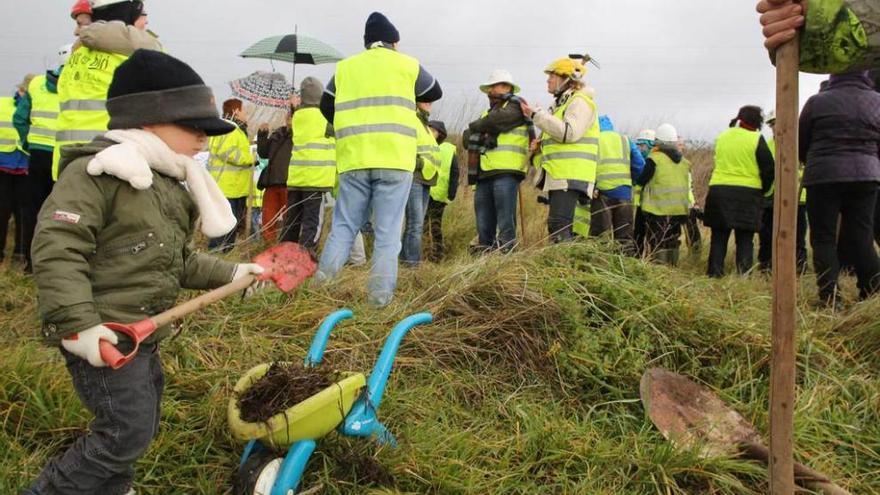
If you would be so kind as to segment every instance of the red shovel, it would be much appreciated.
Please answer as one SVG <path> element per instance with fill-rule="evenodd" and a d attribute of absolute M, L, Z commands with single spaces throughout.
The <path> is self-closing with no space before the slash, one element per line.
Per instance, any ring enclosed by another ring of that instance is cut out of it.
<path fill-rule="evenodd" d="M 104 323 L 107 328 L 126 335 L 131 338 L 135 348 L 128 354 L 123 356 L 109 341 L 104 340 L 100 341 L 101 358 L 113 369 L 118 369 L 133 359 L 137 353 L 140 344 L 158 329 L 224 298 L 243 290 L 252 285 L 255 280 L 272 280 L 278 289 L 288 293 L 316 272 L 316 264 L 307 250 L 292 242 L 284 242 L 267 250 L 255 257 L 254 262 L 264 268 L 265 272 L 259 276 L 249 275 L 218 288 L 157 315 L 130 324 Z"/>

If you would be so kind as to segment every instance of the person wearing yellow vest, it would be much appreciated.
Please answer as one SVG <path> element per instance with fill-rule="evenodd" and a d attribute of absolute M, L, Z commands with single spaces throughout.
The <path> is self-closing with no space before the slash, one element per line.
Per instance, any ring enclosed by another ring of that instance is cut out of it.
<path fill-rule="evenodd" d="M 640 256 L 644 255 L 645 225 L 643 213 L 640 206 L 641 192 L 641 186 L 635 185 L 633 188 L 633 203 L 635 211 L 633 233 L 633 238 L 637 254 Z M 637 136 L 635 140 L 636 145 L 641 155 L 646 159 L 655 146 L 656 132 L 652 129 L 643 129 Z"/>
<path fill-rule="evenodd" d="M 334 76 L 328 83 L 321 101 L 321 111 L 334 128 L 336 136 L 337 170 L 339 174 L 338 197 L 334 210 L 331 231 L 322 251 L 315 282 L 319 285 L 335 278 L 348 260 L 352 246 L 359 231 L 371 220 L 375 234 L 371 272 L 368 284 L 368 302 L 375 307 L 386 307 L 392 300 L 396 288 L 403 216 L 415 170 L 420 122 L 416 114 L 416 102 L 432 102 L 442 98 L 442 90 L 434 77 L 420 66 L 418 60 L 398 52 L 399 32 L 383 14 L 374 11 L 367 20 L 364 37 L 365 51 L 338 62 Z"/>
<path fill-rule="evenodd" d="M 533 119 L 535 124 L 542 132 L 539 149 L 532 158 L 539 170 L 536 176 L 536 185 L 549 195 L 548 231 L 554 243 L 571 240 L 575 207 L 579 204 L 588 207 L 594 188 L 599 151 L 600 131 L 597 106 L 594 101 L 595 91 L 584 84 L 586 69 L 580 59 L 562 58 L 551 63 L 544 71 L 548 76 L 547 91 L 555 97 L 555 104 L 547 110 L 531 108 L 527 102 L 521 103 L 524 115 Z"/>
<path fill-rule="evenodd" d="M 417 156 L 413 179 L 408 200 L 405 209 L 405 219 L 400 260 L 405 266 L 412 267 L 418 266 L 421 260 L 421 249 L 430 188 L 436 185 L 440 163 L 440 150 L 434 133 L 428 125 L 431 107 L 431 102 L 417 102 L 417 114 L 420 125 L 417 132 Z"/>
<path fill-rule="evenodd" d="M 751 269 L 754 261 L 754 234 L 760 230 L 764 196 L 773 185 L 775 163 L 770 149 L 760 131 L 763 124 L 762 108 L 755 106 L 743 106 L 730 124 L 730 128 L 719 135 L 715 144 L 715 166 L 711 176 L 704 214 L 704 224 L 711 229 L 711 242 L 707 272 L 710 277 L 722 277 L 725 273 L 725 261 L 731 232 L 735 232 L 736 244 L 736 266 L 739 273 L 744 274 Z"/>
<path fill-rule="evenodd" d="M 772 267 L 773 217 L 775 183 L 765 195 L 761 229 L 758 234 L 759 240 L 758 258 L 759 268 L 762 272 L 770 273 Z M 808 228 L 806 206 L 806 188 L 800 187 L 797 215 L 796 248 L 796 260 L 798 274 L 804 274 L 807 269 L 806 233 Z M 771 111 L 767 118 L 766 123 L 771 132 L 771 137 L 766 139 L 768 147 L 775 160 L 776 156 L 775 129 L 775 112 Z M 803 174 L 803 165 L 801 164 L 798 172 L 800 184 Z"/>
<path fill-rule="evenodd" d="M 702 234 L 699 224 L 703 218 L 703 211 L 702 207 L 698 202 L 696 196 L 695 184 L 693 179 L 694 169 L 693 164 L 685 157 L 682 159 L 687 166 L 689 171 L 689 214 L 684 226 L 685 240 L 689 249 L 691 254 L 698 254 L 702 248 Z M 680 137 L 678 144 L 679 151 L 683 156 L 686 149 L 685 140 Z"/>
<path fill-rule="evenodd" d="M 138 49 L 161 50 L 161 45 L 155 37 L 146 30 L 143 2 L 131 0 L 94 0 L 92 4 L 92 24 L 80 27 L 78 40 L 67 64 L 58 81 L 58 91 L 60 112 L 58 117 L 55 150 L 53 154 L 53 179 L 58 180 L 58 166 L 64 146 L 87 143 L 107 130 L 108 114 L 105 106 L 107 91 L 116 68 Z"/>
<path fill-rule="evenodd" d="M 644 168 L 645 161 L 636 144 L 630 141 L 628 137 L 615 131 L 612 120 L 606 115 L 602 115 L 599 120 L 600 124 L 600 150 L 597 171 L 596 187 L 591 204 L 591 220 L 589 230 L 589 236 L 600 236 L 609 230 L 626 254 L 636 254 L 633 239 L 633 222 L 632 189 L 633 183 L 640 175 Z"/>
<path fill-rule="evenodd" d="M 51 70 L 31 80 L 26 92 L 19 100 L 14 117 L 14 124 L 21 137 L 23 146 L 30 155 L 28 173 L 25 182 L 27 201 L 22 210 L 24 229 L 23 233 L 25 255 L 27 260 L 25 270 L 30 272 L 30 243 L 33 237 L 38 212 L 51 191 L 53 185 L 51 172 L 59 105 L 57 90 L 58 79 L 71 52 L 73 45 L 65 45 L 59 49 L 59 65 L 57 69 Z"/>
<path fill-rule="evenodd" d="M 247 119 L 241 100 L 233 98 L 223 102 L 223 117 L 235 124 L 236 128 L 231 133 L 209 138 L 208 149 L 210 155 L 207 168 L 227 199 L 238 222 L 237 227 L 224 236 L 209 239 L 209 250 L 218 250 L 225 253 L 231 251 L 235 244 L 238 230 L 244 223 L 247 210 L 247 202 L 251 192 L 253 170 L 258 162 L 251 152 L 251 143 L 247 130 Z"/>
<path fill-rule="evenodd" d="M 493 71 L 488 80 L 478 88 L 488 97 L 490 107 L 480 118 L 470 123 L 463 136 L 463 141 L 468 146 L 468 183 L 476 185 L 474 199 L 478 244 L 473 251 L 481 253 L 498 249 L 504 252 L 511 250 L 517 243 L 516 215 L 520 184 L 528 170 L 528 155 L 530 142 L 535 139 L 534 123 L 525 117 L 520 103 L 522 99 L 517 94 L 520 90 L 509 71 L 498 69 Z"/>
<path fill-rule="evenodd" d="M 440 164 L 438 169 L 437 182 L 430 190 L 430 197 L 427 210 L 426 219 L 430 241 L 428 248 L 428 260 L 438 262 L 443 258 L 444 252 L 442 229 L 443 214 L 447 205 L 453 201 L 457 194 L 459 179 L 459 169 L 457 157 L 457 150 L 455 145 L 446 141 L 447 135 L 446 125 L 441 121 L 434 120 L 427 122 L 439 146 L 439 158 Z"/>
<path fill-rule="evenodd" d="M 28 201 L 26 184 L 28 169 L 28 156 L 23 147 L 19 132 L 13 124 L 13 119 L 16 109 L 16 98 L 22 98 L 19 93 L 14 97 L 0 97 L 0 261 L 4 260 L 9 221 L 14 218 L 15 226 L 15 236 L 13 257 L 16 262 L 26 264 L 26 241 L 23 236 L 27 228 L 25 221 L 24 208 Z"/>
<path fill-rule="evenodd" d="M 324 193 L 332 191 L 337 181 L 335 140 L 332 126 L 322 114 L 319 107 L 324 87 L 320 81 L 313 77 L 306 77 L 301 84 L 299 105 L 295 108 L 292 121 L 292 151 L 288 169 L 287 184 L 288 192 L 284 226 L 281 237 L 282 241 L 297 242 L 314 253 L 319 240 L 321 220 L 323 215 L 322 200 Z"/>
<path fill-rule="evenodd" d="M 680 241 L 682 226 L 686 223 L 689 207 L 689 167 L 678 148 L 678 134 L 675 128 L 667 123 L 657 127 L 655 146 L 647 158 L 644 170 L 637 179 L 636 184 L 642 186 L 641 206 L 645 222 L 645 248 L 647 255 L 659 262 L 674 266 L 678 264 Z"/>

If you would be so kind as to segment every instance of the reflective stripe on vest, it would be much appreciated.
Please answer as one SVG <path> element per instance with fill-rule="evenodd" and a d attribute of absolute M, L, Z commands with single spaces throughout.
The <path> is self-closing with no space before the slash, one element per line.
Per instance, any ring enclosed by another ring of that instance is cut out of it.
<path fill-rule="evenodd" d="M 47 79 L 45 74 L 34 78 L 29 85 L 28 90 L 31 100 L 30 125 L 27 139 L 29 144 L 38 145 L 54 149 L 56 139 L 57 123 L 60 107 L 58 94 L 50 91 L 46 88 Z"/>
<path fill-rule="evenodd" d="M 761 134 L 757 131 L 751 131 L 737 127 L 726 129 L 717 139 L 715 146 L 715 166 L 709 184 L 711 186 L 720 185 L 745 187 L 755 189 L 762 189 L 762 185 L 756 153 Z"/>
<path fill-rule="evenodd" d="M 578 203 L 575 208 L 574 213 L 574 219 L 572 227 L 572 231 L 576 234 L 582 237 L 588 238 L 591 224 L 591 210 L 590 205 L 582 205 Z"/>
<path fill-rule="evenodd" d="M 451 169 L 452 162 L 457 150 L 455 146 L 447 141 L 439 145 L 440 153 L 440 163 L 436 185 L 432 186 L 429 192 L 432 199 L 439 202 L 450 204 L 449 192 Z"/>
<path fill-rule="evenodd" d="M 596 170 L 598 161 L 600 129 L 597 117 L 598 113 L 596 105 L 592 98 L 582 92 L 574 92 L 565 103 L 555 110 L 554 117 L 562 120 L 567 109 L 575 99 L 580 99 L 587 103 L 593 112 L 594 118 L 593 122 L 587 126 L 584 136 L 575 143 L 558 143 L 547 133 L 542 134 L 542 166 L 552 179 L 574 180 L 592 183 L 596 181 Z"/>
<path fill-rule="evenodd" d="M 64 146 L 88 142 L 107 130 L 109 116 L 106 110 L 107 93 L 115 71 L 128 57 L 123 55 L 93 50 L 82 45 L 74 51 L 64 68 L 58 82 L 59 114 L 57 124 L 56 147 L 53 159 L 53 178 L 57 179 L 60 154 L 59 149 Z"/>
<path fill-rule="evenodd" d="M 526 174 L 528 170 L 527 158 L 529 145 L 528 125 L 523 125 L 498 135 L 496 147 L 486 151 L 484 155 L 480 155 L 480 169 L 485 172 L 510 171 Z M 504 103 L 501 108 L 505 108 L 510 102 Z M 488 111 L 482 114 L 483 118 L 488 115 Z"/>
<path fill-rule="evenodd" d="M 600 134 L 599 146 L 600 150 L 600 158 L 597 168 L 596 186 L 601 191 L 610 191 L 619 187 L 632 187 L 632 182 L 630 164 L 630 158 L 631 150 L 628 138 L 614 131 L 605 131 Z"/>
<path fill-rule="evenodd" d="M 326 137 L 328 122 L 317 108 L 301 108 L 294 113 L 292 125 L 292 137 L 294 144 L 288 170 L 287 183 L 288 187 L 307 188 L 333 188 L 336 184 L 336 148 L 334 139 Z"/>
<path fill-rule="evenodd" d="M 426 125 L 421 125 L 418 131 L 417 138 L 417 155 L 420 159 L 417 162 L 414 172 L 419 180 L 432 186 L 436 184 L 438 170 L 441 164 L 440 155 L 440 149 L 432 132 Z"/>
<path fill-rule="evenodd" d="M 422 125 L 418 120 L 415 110 L 415 85 L 419 72 L 419 63 L 416 59 L 386 48 L 373 48 L 340 61 L 337 65 L 335 76 L 335 103 L 334 126 L 336 137 L 337 168 L 339 173 L 361 169 L 381 168 L 413 171 L 416 163 L 416 139 L 418 130 Z"/>
<path fill-rule="evenodd" d="M 645 212 L 660 216 L 674 216 L 687 215 L 689 211 L 688 193 L 689 189 L 689 166 L 683 161 L 676 163 L 664 153 L 653 150 L 649 157 L 655 164 L 655 171 L 650 181 L 645 185 L 641 195 L 641 208 Z"/>
<path fill-rule="evenodd" d="M 235 130 L 228 134 L 209 138 L 208 147 L 210 155 L 207 168 L 227 199 L 249 197 L 254 160 L 250 150 L 250 140 L 244 131 L 236 126 Z"/>
<path fill-rule="evenodd" d="M 16 110 L 16 106 L 14 98 L 10 97 L 0 97 L 0 152 L 5 153 L 10 153 L 21 149 L 21 145 L 19 135 L 13 124 L 13 117 Z"/>

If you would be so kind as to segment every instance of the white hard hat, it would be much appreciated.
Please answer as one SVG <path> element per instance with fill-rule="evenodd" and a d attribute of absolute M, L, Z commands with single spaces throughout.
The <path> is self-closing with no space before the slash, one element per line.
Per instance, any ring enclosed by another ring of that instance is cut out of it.
<path fill-rule="evenodd" d="M 674 126 L 668 123 L 664 123 L 657 128 L 656 135 L 656 141 L 659 141 L 667 143 L 678 143 L 679 139 L 678 133 Z"/>
<path fill-rule="evenodd" d="M 512 75 L 509 71 L 501 69 L 496 69 L 491 74 L 487 82 L 481 85 L 480 86 L 480 90 L 487 94 L 490 87 L 496 84 L 505 83 L 511 85 L 513 88 L 513 93 L 517 93 L 520 91 L 520 87 L 514 83 Z"/>
<path fill-rule="evenodd" d="M 120 3 L 128 2 L 133 0 L 90 0 L 91 6 L 94 9 L 99 9 L 108 6 Z"/>
<path fill-rule="evenodd" d="M 61 66 L 65 65 L 70 57 L 73 49 L 73 44 L 68 44 L 59 48 L 58 55 L 58 65 Z"/>
<path fill-rule="evenodd" d="M 652 141 L 656 141 L 656 134 L 654 130 L 650 129 L 643 129 L 638 135 L 636 139 L 639 140 Z"/>

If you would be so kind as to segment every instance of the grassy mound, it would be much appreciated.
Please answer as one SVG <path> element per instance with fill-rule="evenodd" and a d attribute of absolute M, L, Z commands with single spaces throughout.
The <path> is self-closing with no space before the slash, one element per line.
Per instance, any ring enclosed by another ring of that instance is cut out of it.
<path fill-rule="evenodd" d="M 227 301 L 187 320 L 179 337 L 162 344 L 167 380 L 160 435 L 138 466 L 138 493 L 226 493 L 241 450 L 225 427 L 225 406 L 237 377 L 256 363 L 303 358 L 320 319 L 339 307 L 353 308 L 356 318 L 341 325 L 331 338 L 326 357 L 335 369 L 368 372 L 393 324 L 411 313 L 427 310 L 435 315 L 434 324 L 416 328 L 404 341 L 378 415 L 400 439 L 398 449 L 379 448 L 367 441 L 332 434 L 320 442 L 302 486 L 326 493 L 589 493 L 756 494 L 768 492 L 763 466 L 733 458 L 699 459 L 695 453 L 673 449 L 646 418 L 638 397 L 639 378 L 647 367 L 661 366 L 689 375 L 711 388 L 766 434 L 769 373 L 769 292 L 767 279 L 757 276 L 711 281 L 688 269 L 676 271 L 615 255 L 601 242 L 529 249 L 511 255 L 464 259 L 402 271 L 397 301 L 382 311 L 363 306 L 366 271 L 349 269 L 337 283 L 323 289 L 303 289 L 291 297 L 269 291 L 251 299 Z M 798 383 L 795 434 L 798 458 L 833 477 L 855 493 L 880 493 L 880 380 L 878 300 L 861 303 L 838 320 L 808 310 L 809 297 L 803 297 L 799 332 Z M 47 458 L 81 434 L 89 418 L 73 393 L 57 351 L 42 348 L 36 340 L 35 291 L 29 280 L 8 273 L 0 276 L 4 356 L 0 364 L 0 493 L 13 493 L 34 478 Z M 809 295 L 812 279 L 803 279 L 802 288 Z"/>

